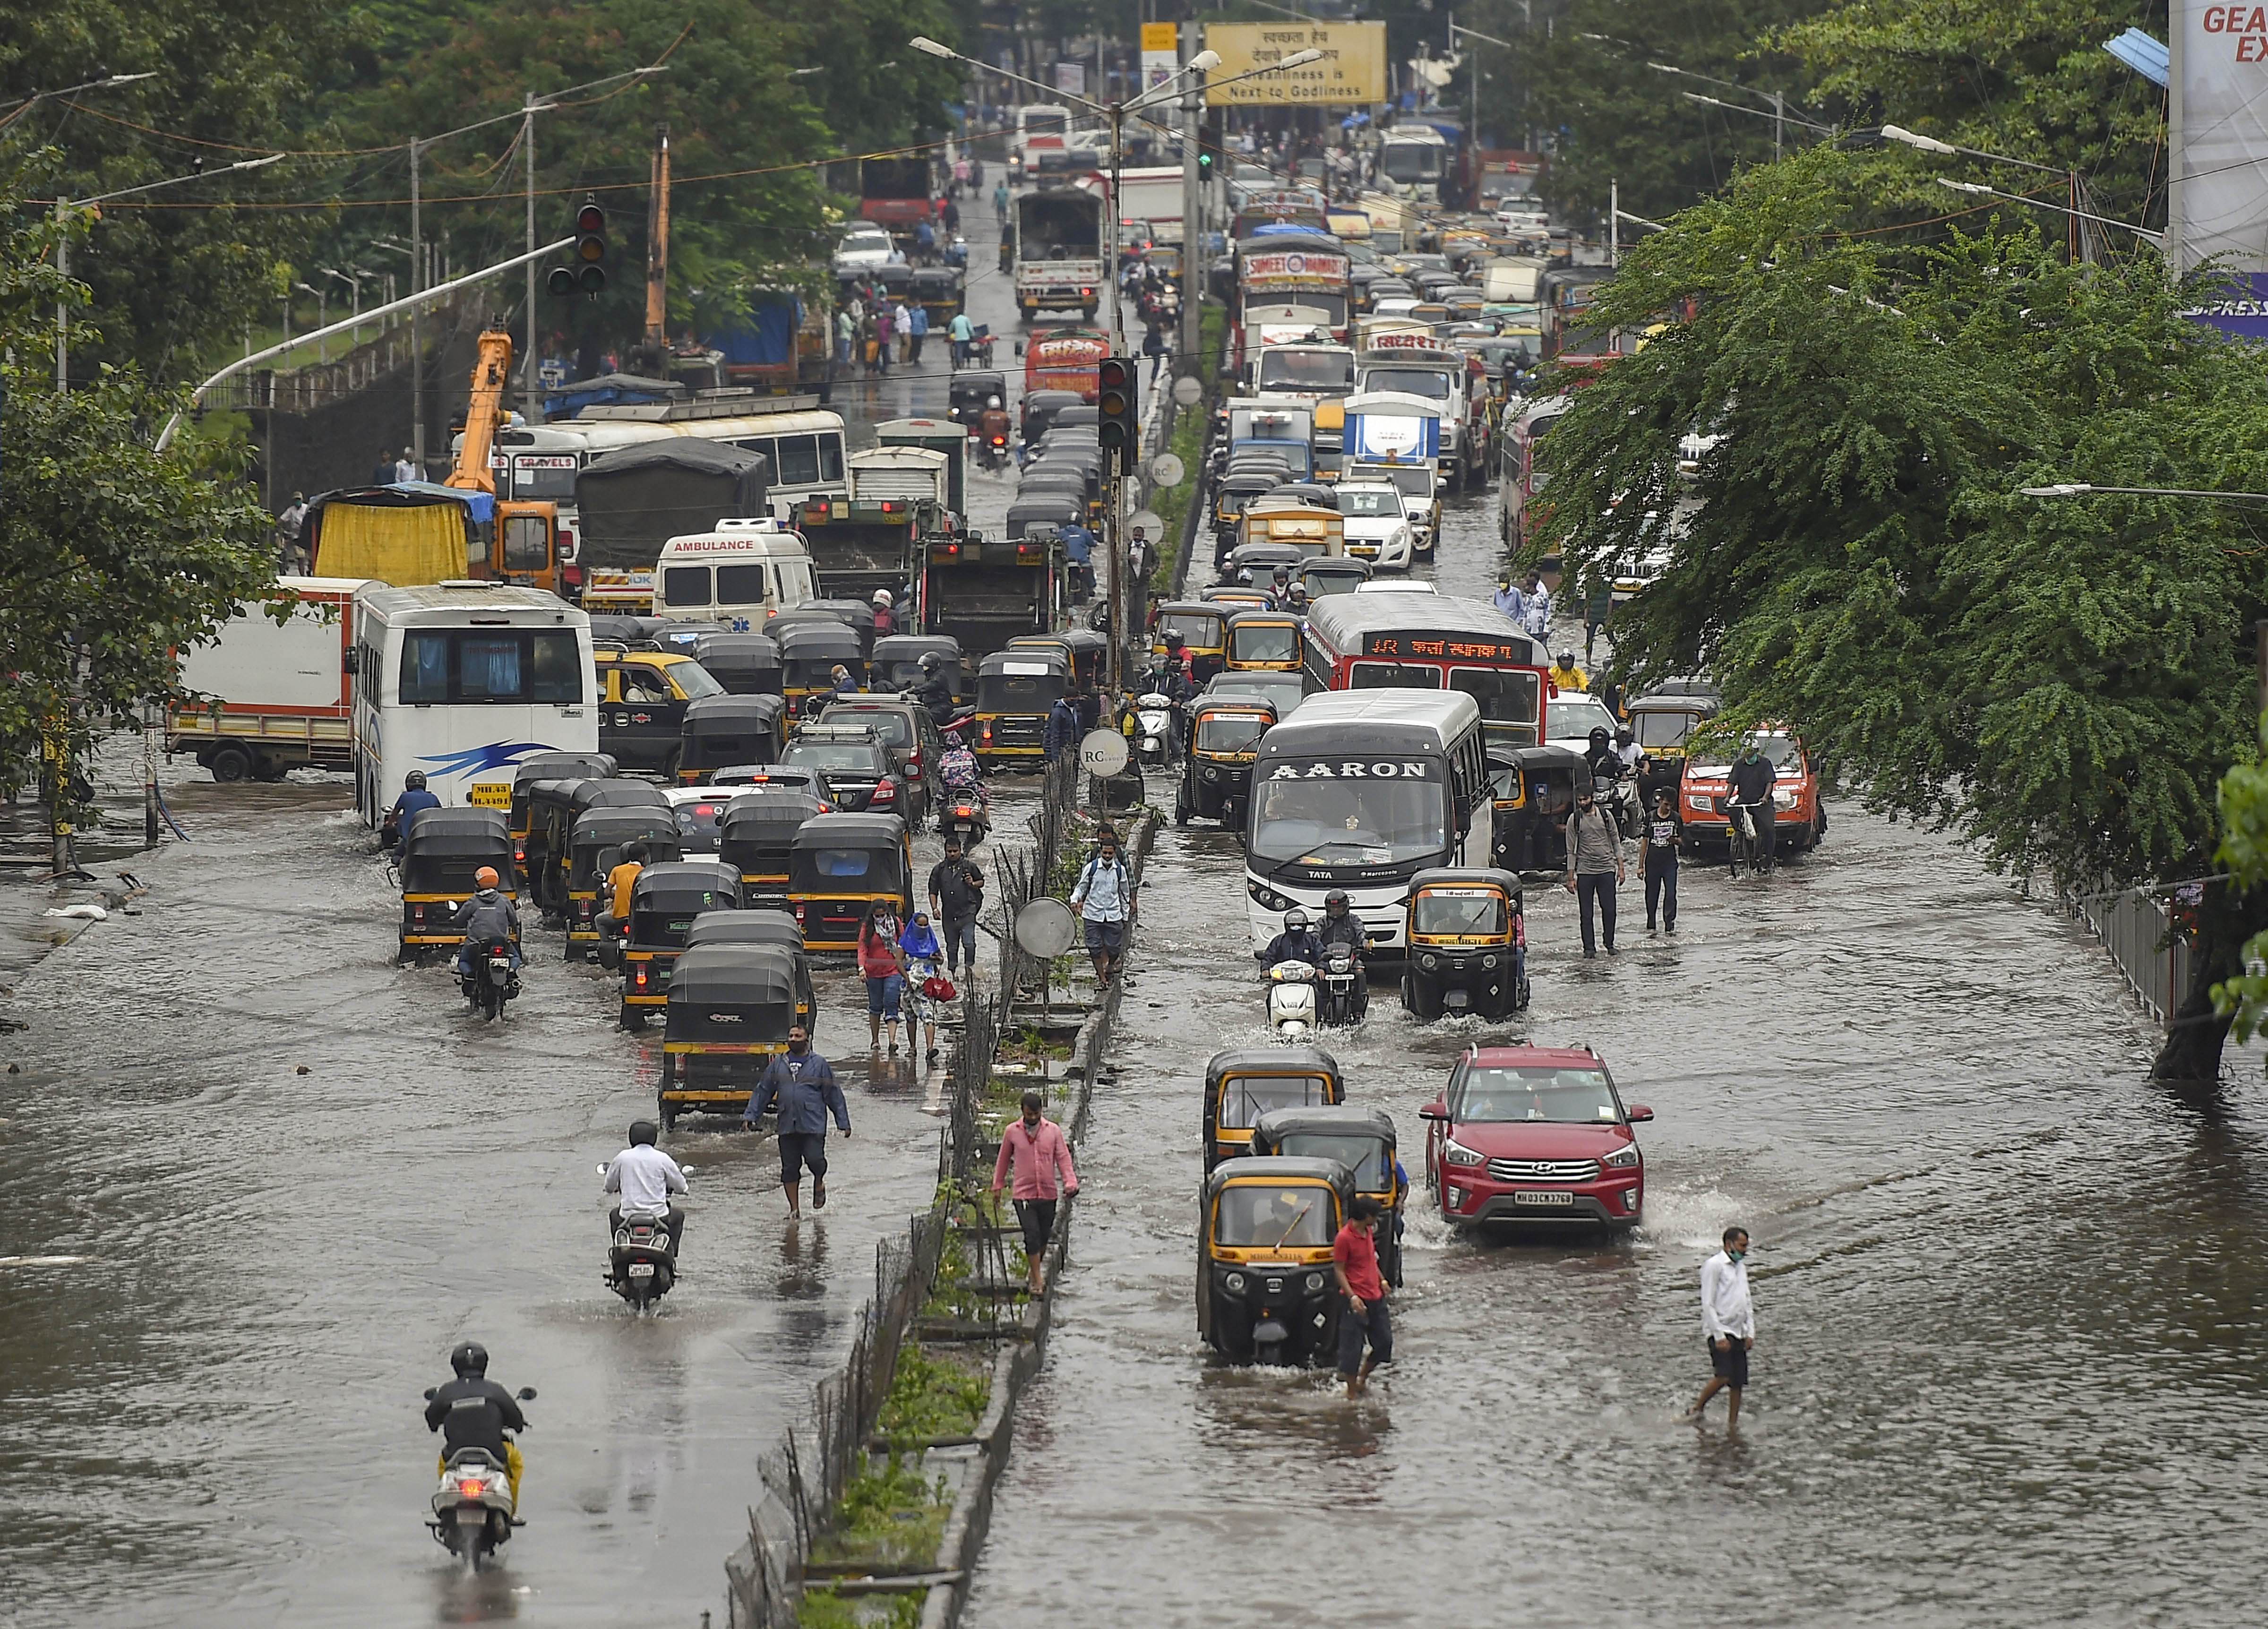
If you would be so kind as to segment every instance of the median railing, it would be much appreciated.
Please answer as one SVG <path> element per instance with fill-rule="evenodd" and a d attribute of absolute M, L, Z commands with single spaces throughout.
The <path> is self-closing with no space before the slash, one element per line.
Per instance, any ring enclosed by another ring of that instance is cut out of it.
<path fill-rule="evenodd" d="M 2161 1028 L 2169 1027 L 2188 991 L 2191 977 L 2191 948 L 2187 938 L 2177 930 L 2174 910 L 2160 893 L 2104 889 L 2066 895 L 2062 902 L 2070 916 L 2086 925 L 2096 936 L 2139 1002 Z M 2202 889 L 2202 883 L 2176 887 L 2173 900 L 2181 904 L 2183 889 Z"/>

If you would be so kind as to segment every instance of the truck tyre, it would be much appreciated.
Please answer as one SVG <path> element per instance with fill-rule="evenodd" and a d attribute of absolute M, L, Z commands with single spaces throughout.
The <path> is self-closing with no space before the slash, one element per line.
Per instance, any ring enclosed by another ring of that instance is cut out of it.
<path fill-rule="evenodd" d="M 253 771 L 253 756 L 243 747 L 232 741 L 215 748 L 207 765 L 217 782 L 232 783 L 245 780 Z"/>
<path fill-rule="evenodd" d="M 283 781 L 287 778 L 291 765 L 278 759 L 262 754 L 256 759 L 254 768 L 254 778 L 264 783 L 275 783 Z"/>

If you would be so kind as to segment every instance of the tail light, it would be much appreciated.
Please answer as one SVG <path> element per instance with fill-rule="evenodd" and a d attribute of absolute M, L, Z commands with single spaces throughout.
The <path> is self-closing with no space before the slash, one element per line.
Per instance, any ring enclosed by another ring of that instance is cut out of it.
<path fill-rule="evenodd" d="M 647 963 L 640 962 L 634 967 L 634 984 L 638 990 L 644 990 L 648 985 L 649 967 Z"/>
<path fill-rule="evenodd" d="M 514 859 L 515 866 L 524 869 L 526 862 L 526 851 L 524 844 L 516 844 L 514 850 Z"/>
<path fill-rule="evenodd" d="M 793 914 L 799 924 L 806 920 L 807 909 L 806 902 L 794 902 L 793 906 Z"/>
<path fill-rule="evenodd" d="M 917 750 L 909 759 L 907 768 L 909 775 L 917 776 L 922 772 L 923 766 L 921 756 Z"/>
<path fill-rule="evenodd" d="M 561 577 L 563 585 L 570 588 L 578 588 L 582 586 L 584 579 L 583 570 L 579 565 L 570 564 L 561 566 Z"/>
<path fill-rule="evenodd" d="M 579 921 L 587 924 L 593 919 L 595 903 L 595 900 L 587 898 L 576 901 L 577 915 Z"/>
<path fill-rule="evenodd" d="M 988 746 L 992 743 L 994 729 L 991 720 L 984 720 L 980 726 L 980 741 Z"/>
<path fill-rule="evenodd" d="M 870 798 L 870 806 L 895 801 L 897 789 L 895 780 L 889 778 L 885 778 L 878 782 Z"/>
<path fill-rule="evenodd" d="M 411 907 L 411 915 L 413 922 L 423 923 L 425 914 L 425 907 L 421 903 L 413 903 Z"/>

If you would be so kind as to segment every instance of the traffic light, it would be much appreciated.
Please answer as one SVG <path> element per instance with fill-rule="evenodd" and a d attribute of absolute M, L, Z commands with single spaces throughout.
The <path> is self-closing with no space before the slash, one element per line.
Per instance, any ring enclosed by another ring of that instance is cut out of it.
<path fill-rule="evenodd" d="M 605 289 L 607 279 L 604 263 L 608 252 L 605 212 L 594 201 L 587 199 L 576 214 L 573 253 L 578 267 L 556 269 L 549 275 L 548 286 L 553 296 L 566 297 L 579 292 L 594 299 Z"/>
<path fill-rule="evenodd" d="M 1226 137 L 1224 113 L 1219 108 L 1206 110 L 1202 115 L 1199 129 L 1199 150 L 1197 158 L 1201 179 L 1210 179 L 1214 173 L 1219 156 L 1224 150 Z"/>
<path fill-rule="evenodd" d="M 1134 358 L 1111 355 L 1099 364 L 1097 408 L 1098 443 L 1107 454 L 1115 454 L 1118 473 L 1123 473 L 1138 446 L 1138 401 Z"/>

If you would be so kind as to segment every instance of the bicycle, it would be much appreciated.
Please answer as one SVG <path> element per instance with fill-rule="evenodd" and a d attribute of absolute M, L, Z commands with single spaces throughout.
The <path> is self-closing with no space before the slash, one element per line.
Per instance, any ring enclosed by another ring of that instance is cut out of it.
<path fill-rule="evenodd" d="M 1737 879 L 1744 863 L 1752 875 L 1768 874 L 1772 867 L 1772 859 L 1763 852 L 1758 840 L 1752 812 L 1756 806 L 1735 802 L 1730 806 L 1728 826 L 1728 865 L 1732 875 Z"/>

